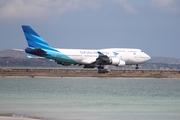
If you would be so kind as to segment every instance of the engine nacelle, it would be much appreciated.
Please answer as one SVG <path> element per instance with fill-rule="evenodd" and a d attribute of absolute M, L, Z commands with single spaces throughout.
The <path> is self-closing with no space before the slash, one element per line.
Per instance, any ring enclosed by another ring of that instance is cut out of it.
<path fill-rule="evenodd" d="M 118 58 L 110 58 L 110 61 L 112 65 L 119 66 L 125 66 L 125 61 L 123 61 Z"/>
<path fill-rule="evenodd" d="M 120 63 L 120 59 L 113 57 L 114 58 L 110 58 L 110 64 L 114 65 L 118 65 Z"/>
<path fill-rule="evenodd" d="M 120 60 L 120 63 L 117 65 L 121 67 L 125 66 L 125 61 Z"/>

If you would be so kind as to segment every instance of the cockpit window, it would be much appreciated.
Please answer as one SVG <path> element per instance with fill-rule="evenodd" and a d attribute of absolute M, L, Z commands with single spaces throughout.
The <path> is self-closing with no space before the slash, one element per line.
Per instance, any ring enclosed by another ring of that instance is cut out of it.
<path fill-rule="evenodd" d="M 142 50 L 141 52 L 143 52 Z"/>

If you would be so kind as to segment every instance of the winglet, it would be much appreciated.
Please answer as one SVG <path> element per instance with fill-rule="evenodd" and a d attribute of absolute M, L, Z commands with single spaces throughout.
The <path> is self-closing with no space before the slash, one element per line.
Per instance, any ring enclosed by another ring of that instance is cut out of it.
<path fill-rule="evenodd" d="M 99 56 L 105 56 L 103 53 L 98 51 L 97 54 L 98 52 Z"/>

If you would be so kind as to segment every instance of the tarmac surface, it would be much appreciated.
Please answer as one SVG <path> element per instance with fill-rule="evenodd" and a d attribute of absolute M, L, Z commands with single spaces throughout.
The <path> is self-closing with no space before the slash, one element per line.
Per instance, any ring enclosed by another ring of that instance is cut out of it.
<path fill-rule="evenodd" d="M 0 77 L 118 77 L 143 78 L 180 78 L 180 70 L 168 70 L 150 69 L 140 69 L 136 70 L 132 69 L 126 69 L 122 70 L 114 69 L 91 69 L 73 68 L 60 69 L 58 68 L 0 68 Z"/>
<path fill-rule="evenodd" d="M 0 120 L 41 120 L 43 119 L 38 119 L 28 118 L 20 117 L 16 117 L 4 116 L 0 116 Z"/>

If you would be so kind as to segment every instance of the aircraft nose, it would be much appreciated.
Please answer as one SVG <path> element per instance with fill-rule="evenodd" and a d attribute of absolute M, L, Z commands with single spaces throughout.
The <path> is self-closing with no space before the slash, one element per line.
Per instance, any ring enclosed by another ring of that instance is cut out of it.
<path fill-rule="evenodd" d="M 147 62 L 148 61 L 152 58 L 150 56 L 146 54 L 147 58 Z"/>

